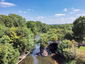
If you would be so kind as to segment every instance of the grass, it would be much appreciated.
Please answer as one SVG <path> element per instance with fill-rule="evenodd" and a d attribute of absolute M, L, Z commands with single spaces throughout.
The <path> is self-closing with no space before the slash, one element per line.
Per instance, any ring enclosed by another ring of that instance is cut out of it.
<path fill-rule="evenodd" d="M 81 46 L 80 45 L 79 50 L 81 50 L 85 51 L 85 46 Z"/>

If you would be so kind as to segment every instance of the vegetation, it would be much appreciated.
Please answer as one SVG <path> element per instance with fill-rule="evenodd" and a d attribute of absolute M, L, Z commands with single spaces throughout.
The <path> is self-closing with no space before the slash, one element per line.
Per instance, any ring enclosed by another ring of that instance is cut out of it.
<path fill-rule="evenodd" d="M 21 16 L 14 14 L 9 14 L 8 16 L 4 15 L 0 15 L 0 64 L 15 64 L 19 59 L 20 54 L 23 53 L 24 53 L 31 50 L 34 45 L 34 38 L 40 31 L 41 33 L 40 38 L 41 39 L 37 41 L 37 43 L 41 43 L 40 49 L 41 48 L 45 48 L 49 42 L 49 41 L 53 41 L 54 43 L 58 41 L 59 40 L 62 42 L 58 45 L 58 49 L 56 51 L 64 58 L 62 58 L 64 63 L 67 64 L 85 64 L 85 55 L 84 57 L 85 51 L 85 47 L 80 46 L 78 49 L 77 41 L 78 42 L 85 43 L 85 16 L 81 17 L 81 16 L 75 20 L 72 24 L 68 24 L 54 25 L 48 25 L 44 23 L 42 23 L 39 21 L 26 21 L 26 19 Z"/>
<path fill-rule="evenodd" d="M 76 19 L 73 23 L 73 29 L 72 29 L 74 33 L 76 41 L 82 42 L 84 40 L 85 34 L 85 16 L 82 17 L 81 15 L 80 17 Z"/>
<path fill-rule="evenodd" d="M 84 33 L 85 29 L 84 26 L 85 22 L 84 24 L 85 19 L 84 21 L 85 16 L 81 17 L 80 15 L 80 17 L 76 19 L 73 23 L 74 24 L 69 24 L 55 25 L 49 25 L 49 29 L 50 28 L 47 32 L 41 34 L 40 37 L 41 37 L 39 41 L 37 42 L 41 42 L 41 47 L 44 48 L 45 48 L 47 44 L 48 44 L 50 40 L 54 42 L 57 42 L 57 40 L 60 40 L 61 42 L 58 46 L 57 52 L 62 56 L 62 61 L 63 59 L 64 64 L 85 64 L 84 60 L 85 62 L 85 55 L 84 57 L 85 51 L 85 47 L 80 46 L 80 48 L 78 48 L 78 42 L 83 43 L 84 45 L 85 41 L 85 33 L 84 35 L 85 31 Z"/>
<path fill-rule="evenodd" d="M 75 64 L 76 63 L 76 59 L 77 55 L 76 57 L 77 51 L 77 44 L 73 39 L 72 41 L 68 40 L 63 40 L 58 46 L 58 50 L 57 50 L 59 54 L 63 55 L 64 56 L 64 60 L 63 58 L 65 64 Z M 75 43 L 75 44 L 74 45 L 74 43 Z"/>
<path fill-rule="evenodd" d="M 19 59 L 19 55 L 22 53 L 24 53 L 28 51 L 31 51 L 29 50 L 33 47 L 31 46 L 34 46 L 34 39 L 33 41 L 34 37 L 34 34 L 31 30 L 31 28 L 29 28 L 26 26 L 26 22 L 25 18 L 22 17 L 18 15 L 14 14 L 9 14 L 8 16 L 4 15 L 0 15 L 0 64 L 16 64 L 16 63 Z"/>

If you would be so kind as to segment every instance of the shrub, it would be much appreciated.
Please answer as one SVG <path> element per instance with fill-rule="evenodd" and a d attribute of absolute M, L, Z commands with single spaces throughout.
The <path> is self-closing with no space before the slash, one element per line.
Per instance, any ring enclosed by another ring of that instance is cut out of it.
<path fill-rule="evenodd" d="M 58 49 L 57 50 L 59 54 L 63 55 L 64 59 L 63 59 L 65 64 L 76 64 L 76 58 L 77 48 L 75 43 L 74 45 L 75 41 L 71 40 L 73 41 L 68 40 L 64 40 L 58 45 Z"/>
<path fill-rule="evenodd" d="M 13 45 L 8 43 L 2 44 L 1 42 L 0 47 L 0 64 L 16 64 L 16 63 L 19 59 L 19 51 L 18 50 L 13 48 L 12 46 Z"/>
<path fill-rule="evenodd" d="M 85 64 L 85 50 L 79 50 L 77 53 L 77 57 L 76 64 Z"/>

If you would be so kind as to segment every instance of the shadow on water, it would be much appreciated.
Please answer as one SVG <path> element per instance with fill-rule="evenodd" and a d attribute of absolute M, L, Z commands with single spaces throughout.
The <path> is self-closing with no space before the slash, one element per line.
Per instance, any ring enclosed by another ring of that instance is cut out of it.
<path fill-rule="evenodd" d="M 53 52 L 51 59 L 53 60 L 52 63 L 55 64 L 63 64 L 63 62 L 61 60 L 59 55 L 54 53 Z"/>
<path fill-rule="evenodd" d="M 36 46 L 34 47 L 36 47 L 32 52 L 32 54 L 30 54 L 26 57 L 27 58 L 23 60 L 20 64 L 51 64 L 49 60 L 49 58 L 52 56 L 45 57 L 39 56 L 35 56 L 37 55 L 35 54 L 40 52 L 40 48 L 39 50 L 40 46 L 40 44 L 36 44 Z"/>
<path fill-rule="evenodd" d="M 46 57 L 38 56 L 35 54 L 40 52 L 40 43 L 39 43 L 35 45 L 35 49 L 31 51 L 33 52 L 27 56 L 26 59 L 25 59 L 20 63 L 18 64 L 51 64 L 49 60 L 50 56 Z M 35 40 L 40 39 L 40 38 L 41 37 L 37 36 L 36 35 Z"/>
<path fill-rule="evenodd" d="M 35 64 L 33 63 L 34 61 L 34 60 L 32 56 L 30 55 L 28 55 L 26 59 L 25 59 L 20 63 L 18 64 Z"/>
<path fill-rule="evenodd" d="M 58 55 L 51 55 L 53 56 L 50 55 L 46 57 L 43 57 L 39 55 L 41 54 L 37 54 L 40 56 L 38 56 L 35 54 L 40 52 L 40 43 L 37 44 L 35 44 L 35 49 L 32 50 L 32 53 L 27 56 L 26 59 L 25 59 L 20 63 L 18 64 L 62 64 L 60 60 L 57 58 L 59 58 Z M 36 40 L 41 38 L 38 36 L 37 35 Z M 53 50 L 53 49 L 52 48 L 52 50 Z"/>

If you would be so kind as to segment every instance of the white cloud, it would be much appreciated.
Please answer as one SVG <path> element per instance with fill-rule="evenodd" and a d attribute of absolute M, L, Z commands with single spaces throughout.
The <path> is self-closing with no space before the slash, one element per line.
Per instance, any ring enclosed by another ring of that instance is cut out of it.
<path fill-rule="evenodd" d="M 73 17 L 69 17 L 68 19 L 75 20 L 77 18 Z"/>
<path fill-rule="evenodd" d="M 32 9 L 27 9 L 30 10 Z"/>
<path fill-rule="evenodd" d="M 45 18 L 42 16 L 38 16 L 40 17 L 36 17 L 40 19 L 41 18 Z"/>
<path fill-rule="evenodd" d="M 81 16 L 83 14 L 77 14 L 77 16 Z"/>
<path fill-rule="evenodd" d="M 84 10 L 81 11 L 84 12 Z"/>
<path fill-rule="evenodd" d="M 63 11 L 67 11 L 67 7 L 66 9 L 65 7 Z"/>
<path fill-rule="evenodd" d="M 77 14 L 77 16 L 85 16 L 85 14 Z"/>
<path fill-rule="evenodd" d="M 26 13 L 25 11 L 24 13 Z"/>
<path fill-rule="evenodd" d="M 70 14 L 73 14 L 73 12 L 70 12 Z"/>
<path fill-rule="evenodd" d="M 33 11 L 35 10 L 27 9 Z"/>
<path fill-rule="evenodd" d="M 56 19 L 51 21 L 51 24 L 55 24 L 53 23 L 58 24 L 62 24 L 69 23 L 73 23 L 73 21 L 77 18 L 75 17 L 71 17 L 67 18 L 62 18 Z"/>
<path fill-rule="evenodd" d="M 20 13 L 22 13 L 22 11 L 17 11 Z"/>
<path fill-rule="evenodd" d="M 83 14 L 81 15 L 85 16 L 85 14 Z"/>
<path fill-rule="evenodd" d="M 80 11 L 80 9 L 74 9 L 73 6 L 71 9 L 74 11 L 69 13 L 72 14 L 76 12 Z"/>
<path fill-rule="evenodd" d="M 2 0 L 0 1 L 4 1 L 6 0 Z"/>
<path fill-rule="evenodd" d="M 67 14 L 55 14 L 55 17 L 65 16 Z"/>
<path fill-rule="evenodd" d="M 75 11 L 80 11 L 80 9 L 75 9 L 72 11 L 77 12 Z"/>
<path fill-rule="evenodd" d="M 75 9 L 72 7 L 73 12 L 76 12 L 81 10 L 79 9 Z"/>
<path fill-rule="evenodd" d="M 30 19 L 34 19 L 32 18 L 34 17 L 30 18 Z"/>
<path fill-rule="evenodd" d="M 34 11 L 33 9 L 32 11 Z"/>
<path fill-rule="evenodd" d="M 70 18 L 60 18 L 61 21 L 70 20 L 75 20 L 77 18 L 73 17 L 68 17 Z"/>
<path fill-rule="evenodd" d="M 17 6 L 15 4 L 6 2 L 0 2 L 0 6 L 2 7 L 6 7 Z M 3 0 L 3 1 L 4 1 L 5 0 Z"/>

